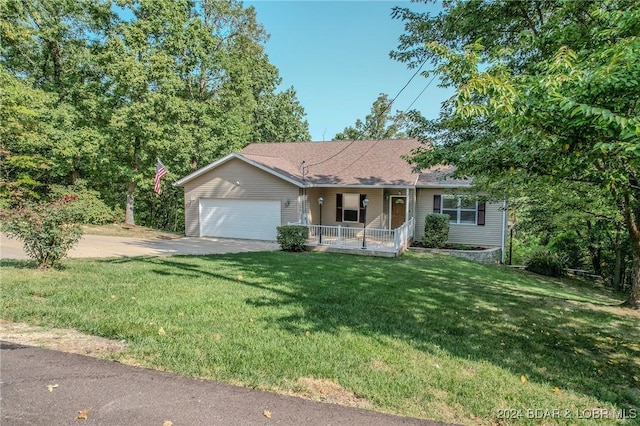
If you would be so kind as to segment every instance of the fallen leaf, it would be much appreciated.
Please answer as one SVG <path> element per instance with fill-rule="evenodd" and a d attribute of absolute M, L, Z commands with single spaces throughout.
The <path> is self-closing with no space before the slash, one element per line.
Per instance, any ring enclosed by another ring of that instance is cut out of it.
<path fill-rule="evenodd" d="M 554 387 L 553 390 L 554 393 L 559 393 L 560 391 L 561 390 L 557 387 Z"/>
<path fill-rule="evenodd" d="M 165 329 L 164 331 L 163 327 L 160 327 L 158 331 L 158 334 L 161 336 L 165 336 L 166 334 Z"/>
<path fill-rule="evenodd" d="M 241 274 L 237 276 L 237 280 L 239 281 L 243 281 L 243 275 Z"/>
<path fill-rule="evenodd" d="M 527 379 L 525 375 L 521 375 L 520 379 L 523 384 L 527 382 Z"/>
<path fill-rule="evenodd" d="M 89 408 L 79 410 L 76 417 L 74 418 L 77 420 L 86 420 L 88 419 L 88 415 L 91 409 Z"/>
<path fill-rule="evenodd" d="M 50 393 L 51 392 L 52 392 L 54 388 L 58 388 L 59 385 L 57 384 L 51 384 L 53 385 L 48 385 L 47 387 Z"/>
<path fill-rule="evenodd" d="M 271 419 L 272 414 L 271 413 L 269 410 L 265 410 L 264 409 L 263 414 L 266 418 Z"/>
<path fill-rule="evenodd" d="M 173 426 L 173 425 L 172 421 L 168 420 L 166 420 L 164 421 L 162 426 Z"/>

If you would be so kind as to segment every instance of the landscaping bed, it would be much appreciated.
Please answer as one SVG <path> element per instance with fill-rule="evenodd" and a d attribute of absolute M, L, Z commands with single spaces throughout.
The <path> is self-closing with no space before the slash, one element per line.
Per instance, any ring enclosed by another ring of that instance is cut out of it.
<path fill-rule="evenodd" d="M 459 245 L 447 245 L 442 248 L 430 248 L 426 247 L 420 242 L 414 242 L 409 249 L 415 252 L 427 252 L 454 256 L 481 263 L 490 264 L 496 264 L 501 262 L 502 258 L 502 250 L 498 247 L 486 247 Z"/>

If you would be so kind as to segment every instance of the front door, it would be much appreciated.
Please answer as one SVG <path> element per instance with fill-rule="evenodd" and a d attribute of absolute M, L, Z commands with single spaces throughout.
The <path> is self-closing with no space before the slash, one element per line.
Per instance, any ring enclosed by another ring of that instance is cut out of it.
<path fill-rule="evenodd" d="M 405 222 L 406 218 L 406 197 L 391 197 L 391 229 L 395 229 L 401 226 Z"/>

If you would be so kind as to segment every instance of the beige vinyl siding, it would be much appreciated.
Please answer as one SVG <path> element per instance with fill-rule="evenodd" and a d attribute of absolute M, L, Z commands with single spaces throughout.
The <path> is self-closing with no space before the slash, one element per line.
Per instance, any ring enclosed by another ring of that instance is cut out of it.
<path fill-rule="evenodd" d="M 362 227 L 363 224 L 356 222 L 336 222 L 336 194 L 366 194 L 369 201 L 366 216 L 367 227 L 376 228 L 386 228 L 384 221 L 385 215 L 384 213 L 386 205 L 383 195 L 383 189 L 361 188 L 346 188 L 311 188 L 307 190 L 307 206 L 309 213 L 309 221 L 313 224 L 319 224 L 319 210 L 318 199 L 321 195 L 324 200 L 322 214 L 322 224 L 329 226 L 337 226 Z"/>
<path fill-rule="evenodd" d="M 299 220 L 300 205 L 299 200 L 299 189 L 294 185 L 271 174 L 237 159 L 232 159 L 225 163 L 185 184 L 184 188 L 185 198 L 185 236 L 199 236 L 199 198 L 206 198 L 247 199 L 260 200 L 279 200 L 281 204 L 281 223 L 294 222 Z"/>
<path fill-rule="evenodd" d="M 504 216 L 502 208 L 502 203 L 486 203 L 485 226 L 462 224 L 450 224 L 449 242 L 457 244 L 466 244 L 491 247 L 502 247 L 503 229 Z M 445 189 L 429 189 L 419 188 L 417 195 L 415 239 L 418 241 L 422 240 L 424 233 L 424 221 L 427 214 L 433 213 L 433 196 L 437 194 L 443 195 L 447 193 Z"/>

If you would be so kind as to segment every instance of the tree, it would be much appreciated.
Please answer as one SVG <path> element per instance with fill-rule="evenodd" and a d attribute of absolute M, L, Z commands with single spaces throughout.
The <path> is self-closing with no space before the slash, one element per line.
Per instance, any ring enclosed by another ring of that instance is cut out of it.
<path fill-rule="evenodd" d="M 626 305 L 640 309 L 640 105 L 637 101 L 640 90 L 640 63 L 636 60 L 640 54 L 640 12 L 636 2 L 610 0 L 599 2 L 546 2 L 531 0 L 525 1 L 447 3 L 442 13 L 435 17 L 396 10 L 396 16 L 406 19 L 408 32 L 401 40 L 400 49 L 393 56 L 410 64 L 431 60 L 444 85 L 455 87 L 456 93 L 444 107 L 439 122 L 431 123 L 432 149 L 424 149 L 412 159 L 422 168 L 438 163 L 455 164 L 458 175 L 472 176 L 478 184 L 488 189 L 502 188 L 503 194 L 515 185 L 526 186 L 546 179 L 559 182 L 578 182 L 583 185 L 607 189 L 602 198 L 622 216 L 632 246 L 633 260 L 633 282 Z M 421 40 L 427 43 L 420 46 L 414 44 Z"/>
<path fill-rule="evenodd" d="M 205 164 L 255 141 L 308 139 L 308 125 L 293 88 L 280 92 L 275 91 L 280 82 L 277 68 L 270 63 L 264 49 L 268 36 L 256 19 L 255 10 L 236 0 L 215 1 L 211 0 L 58 0 L 8 0 L 0 3 L 0 119 L 0 152 L 2 164 L 0 194 L 3 205 L 17 204 L 23 197 L 46 198 L 51 185 L 69 185 L 85 178 L 89 190 L 98 190 L 108 205 L 126 208 L 126 222 L 161 226 L 176 229 L 183 210 L 180 191 L 164 187 L 160 198 L 152 191 L 156 157 L 162 158 L 170 174 L 162 183 L 189 173 Z M 137 203 L 143 207 L 138 215 L 133 207 Z"/>
<path fill-rule="evenodd" d="M 335 135 L 334 140 L 371 140 L 394 139 L 402 139 L 408 136 L 411 122 L 408 115 L 404 112 L 398 111 L 394 114 L 391 113 L 392 102 L 389 98 L 387 94 L 381 93 L 374 102 L 371 109 L 371 113 L 366 116 L 364 122 L 357 118 L 355 125 L 347 127 L 341 132 Z"/>
<path fill-rule="evenodd" d="M 85 82 L 94 72 L 91 57 L 101 35 L 100 26 L 105 27 L 110 15 L 109 7 L 104 3 L 83 0 L 79 1 L 65 0 L 54 2 L 35 0 L 20 1 L 10 0 L 0 4 L 0 70 L 3 88 L 0 101 L 3 105 L 5 123 L 13 123 L 3 128 L 2 141 L 5 188 L 4 195 L 11 193 L 15 196 L 40 197 L 46 194 L 47 185 L 53 183 L 69 183 L 93 169 L 99 156 L 98 146 L 101 136 L 89 117 L 96 112 L 95 94 Z"/>
<path fill-rule="evenodd" d="M 310 140 L 311 136 L 309 132 L 308 122 L 304 119 L 305 111 L 297 99 L 295 89 L 292 87 L 284 91 L 277 93 L 270 93 L 260 99 L 260 102 L 255 112 L 255 132 L 253 138 L 253 142 L 282 142 L 305 141 Z"/>
<path fill-rule="evenodd" d="M 525 239 L 533 237 L 537 243 L 548 248 L 561 255 L 567 262 L 568 267 L 580 269 L 591 269 L 594 274 L 603 276 L 614 288 L 624 288 L 630 286 L 626 269 L 631 270 L 631 252 L 623 236 L 625 225 L 619 210 L 610 203 L 607 189 L 581 183 L 561 181 L 547 178 L 524 184 L 510 186 L 510 208 L 512 212 L 512 220 L 517 221 L 517 236 Z"/>

